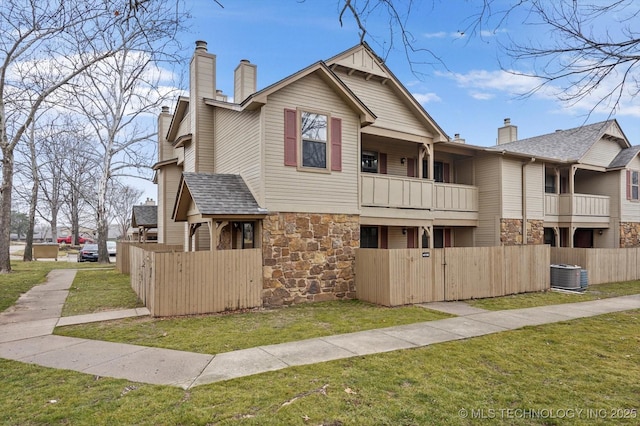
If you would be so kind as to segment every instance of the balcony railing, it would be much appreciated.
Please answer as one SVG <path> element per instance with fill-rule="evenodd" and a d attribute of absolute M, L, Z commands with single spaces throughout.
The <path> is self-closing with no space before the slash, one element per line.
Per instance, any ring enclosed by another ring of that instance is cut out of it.
<path fill-rule="evenodd" d="M 545 194 L 545 216 L 573 216 L 596 217 L 610 217 L 610 197 L 597 195 L 583 194 Z"/>
<path fill-rule="evenodd" d="M 478 210 L 478 191 L 476 187 L 467 185 L 440 183 L 436 183 L 432 180 L 375 174 L 361 174 L 361 205 L 371 207 L 384 207 L 438 210 L 465 211 L 474 212 Z"/>

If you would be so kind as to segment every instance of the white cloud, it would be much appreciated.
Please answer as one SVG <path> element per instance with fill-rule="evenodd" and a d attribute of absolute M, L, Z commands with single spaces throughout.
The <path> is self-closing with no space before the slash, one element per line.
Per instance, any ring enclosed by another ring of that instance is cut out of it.
<path fill-rule="evenodd" d="M 442 100 L 441 99 L 437 94 L 433 93 L 411 93 L 414 97 L 419 103 L 423 105 L 426 104 L 433 102 L 439 102 Z"/>
<path fill-rule="evenodd" d="M 473 91 L 469 93 L 471 97 L 472 97 L 477 100 L 490 100 L 494 98 L 495 98 L 495 94 L 490 93 L 486 92 L 481 92 Z"/>
<path fill-rule="evenodd" d="M 442 31 L 438 32 L 432 33 L 426 33 L 422 35 L 426 38 L 446 38 L 449 34 L 449 33 Z"/>
<path fill-rule="evenodd" d="M 423 37 L 429 39 L 439 39 L 450 38 L 457 39 L 466 37 L 465 33 L 463 32 L 458 31 L 454 32 L 447 32 L 441 31 L 439 32 L 429 33 L 425 33 L 424 32 Z"/>

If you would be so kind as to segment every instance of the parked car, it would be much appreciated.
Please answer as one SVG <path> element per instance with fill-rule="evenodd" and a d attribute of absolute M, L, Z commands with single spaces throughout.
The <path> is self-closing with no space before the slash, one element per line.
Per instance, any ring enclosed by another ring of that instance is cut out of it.
<path fill-rule="evenodd" d="M 69 245 L 73 243 L 73 240 L 71 235 L 64 237 L 58 237 L 57 239 L 57 243 L 60 244 L 64 243 Z M 80 244 L 91 243 L 94 242 L 90 239 L 80 236 L 78 240 L 79 245 Z"/>
<path fill-rule="evenodd" d="M 78 262 L 91 261 L 98 261 L 98 244 L 85 244 L 79 251 L 77 260 Z"/>
<path fill-rule="evenodd" d="M 114 241 L 107 241 L 107 249 L 110 257 L 111 256 L 116 256 L 117 246 L 116 242 Z"/>

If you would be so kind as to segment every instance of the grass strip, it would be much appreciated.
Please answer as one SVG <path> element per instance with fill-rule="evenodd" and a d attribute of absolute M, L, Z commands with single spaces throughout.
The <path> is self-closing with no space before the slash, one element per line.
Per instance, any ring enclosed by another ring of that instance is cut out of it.
<path fill-rule="evenodd" d="M 69 316 L 93 313 L 104 311 L 135 308 L 144 306 L 130 286 L 130 277 L 112 269 L 110 270 L 86 270 L 78 272 L 70 289 L 61 316 Z"/>
<path fill-rule="evenodd" d="M 29 290 L 36 285 L 45 282 L 47 274 L 54 269 L 86 269 L 100 267 L 104 269 L 105 265 L 91 264 L 80 264 L 61 261 L 36 261 L 32 262 L 12 261 L 12 272 L 7 274 L 0 274 L 0 311 L 4 311 L 15 303 L 21 295 Z"/>
<path fill-rule="evenodd" d="M 493 298 L 479 299 L 468 301 L 469 304 L 475 307 L 490 310 L 499 310 L 516 309 L 540 306 L 580 302 L 636 294 L 640 294 L 640 281 L 623 282 L 593 285 L 589 286 L 585 292 L 576 294 L 570 294 L 566 292 L 561 292 L 551 291 L 519 294 Z"/>
<path fill-rule="evenodd" d="M 0 399 L 0 423 L 28 425 L 43 424 L 127 424 L 150 425 L 164 424 L 271 425 L 465 425 L 480 424 L 503 425 L 637 425 L 639 416 L 640 372 L 640 311 L 636 310 L 522 329 L 426 347 L 290 368 L 185 390 L 98 377 L 0 359 L 0 379 L 5 397 Z"/>
<path fill-rule="evenodd" d="M 392 308 L 381 307 L 357 300 L 321 302 L 297 305 L 270 310 L 260 309 L 251 310 L 247 312 L 201 316 L 170 318 L 133 318 L 99 323 L 95 323 L 56 328 L 55 334 L 73 337 L 85 338 L 204 353 L 214 354 L 264 345 L 280 343 L 324 336 L 434 320 L 450 317 L 449 315 L 415 306 Z"/>

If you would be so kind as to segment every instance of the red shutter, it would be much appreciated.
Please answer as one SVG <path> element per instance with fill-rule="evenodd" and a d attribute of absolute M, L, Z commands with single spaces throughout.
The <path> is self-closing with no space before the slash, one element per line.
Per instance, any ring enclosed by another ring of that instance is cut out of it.
<path fill-rule="evenodd" d="M 410 228 L 408 229 L 407 230 L 407 248 L 416 248 L 415 245 L 415 238 L 416 234 L 415 232 L 415 228 Z"/>
<path fill-rule="evenodd" d="M 380 229 L 380 248 L 385 249 L 389 248 L 388 247 L 388 228 L 385 226 L 381 226 Z"/>
<path fill-rule="evenodd" d="M 379 173 L 382 174 L 387 174 L 387 154 L 383 153 L 379 153 Z"/>
<path fill-rule="evenodd" d="M 444 163 L 443 166 L 443 182 L 446 183 L 450 183 L 450 166 L 448 163 Z"/>
<path fill-rule="evenodd" d="M 331 120 L 331 171 L 342 171 L 341 162 L 342 157 L 341 154 L 341 119 L 332 117 Z"/>
<path fill-rule="evenodd" d="M 407 158 L 407 176 L 410 177 L 415 177 L 415 159 L 413 158 Z"/>
<path fill-rule="evenodd" d="M 630 200 L 632 195 L 631 192 L 631 172 L 632 171 L 628 170 L 626 172 L 626 196 L 627 200 Z"/>
<path fill-rule="evenodd" d="M 284 109 L 284 162 L 285 166 L 297 166 L 297 114 L 296 110 L 288 109 Z"/>

